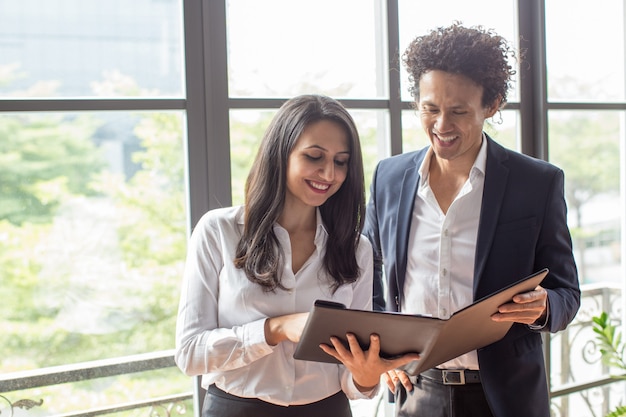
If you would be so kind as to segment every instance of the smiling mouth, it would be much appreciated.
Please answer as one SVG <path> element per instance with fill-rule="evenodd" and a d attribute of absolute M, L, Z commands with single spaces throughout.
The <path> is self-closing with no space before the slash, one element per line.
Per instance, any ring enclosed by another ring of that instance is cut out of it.
<path fill-rule="evenodd" d="M 312 181 L 307 181 L 308 184 L 313 188 L 320 191 L 325 191 L 329 189 L 330 187 L 330 185 L 328 184 L 324 184 Z"/>
<path fill-rule="evenodd" d="M 457 135 L 453 136 L 443 136 L 435 134 L 438 140 L 444 143 L 448 143 L 452 142 L 459 137 Z"/>

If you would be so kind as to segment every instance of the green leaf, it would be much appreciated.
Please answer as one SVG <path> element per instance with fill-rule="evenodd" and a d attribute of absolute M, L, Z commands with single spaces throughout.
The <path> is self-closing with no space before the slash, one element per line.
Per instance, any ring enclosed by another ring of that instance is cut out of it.
<path fill-rule="evenodd" d="M 618 406 L 615 410 L 606 415 L 606 417 L 617 417 L 626 416 L 626 406 Z"/>

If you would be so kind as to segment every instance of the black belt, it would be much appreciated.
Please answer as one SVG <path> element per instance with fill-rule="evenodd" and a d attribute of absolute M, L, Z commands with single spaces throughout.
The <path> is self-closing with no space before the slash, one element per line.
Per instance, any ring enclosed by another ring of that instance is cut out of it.
<path fill-rule="evenodd" d="M 431 368 L 421 373 L 420 376 L 444 385 L 461 385 L 477 383 L 481 383 L 479 370 L 451 369 L 445 369 Z"/>

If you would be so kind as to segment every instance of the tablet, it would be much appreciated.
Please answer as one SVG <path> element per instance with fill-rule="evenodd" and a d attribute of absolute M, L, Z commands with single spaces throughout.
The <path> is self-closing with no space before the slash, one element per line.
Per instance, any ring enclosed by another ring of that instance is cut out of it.
<path fill-rule="evenodd" d="M 312 308 L 304 328 L 303 333 L 294 353 L 294 359 L 333 363 L 339 363 L 336 359 L 322 351 L 319 345 L 323 343 L 330 345 L 330 336 L 338 337 L 347 346 L 346 333 L 354 333 L 363 349 L 368 349 L 370 334 L 375 333 L 380 336 L 381 348 L 381 357 L 390 358 L 413 352 L 420 353 L 421 359 L 413 362 L 409 373 L 416 374 L 468 352 L 493 343 L 504 337 L 512 325 L 512 322 L 494 322 L 490 317 L 497 312 L 499 306 L 511 301 L 514 295 L 532 290 L 541 283 L 549 271 L 545 268 L 519 280 L 489 296 L 483 298 L 456 312 L 448 319 L 442 319 L 426 316 L 389 312 L 349 309 L 342 304 L 321 300 L 317 300 Z"/>

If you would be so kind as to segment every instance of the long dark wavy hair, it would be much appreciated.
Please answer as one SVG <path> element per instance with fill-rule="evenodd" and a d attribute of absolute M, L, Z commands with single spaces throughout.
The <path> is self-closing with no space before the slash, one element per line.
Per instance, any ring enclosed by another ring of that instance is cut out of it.
<path fill-rule="evenodd" d="M 281 282 L 281 272 L 284 265 L 284 256 L 273 228 L 283 210 L 286 195 L 287 169 L 288 159 L 299 137 L 310 124 L 323 120 L 333 121 L 343 127 L 348 138 L 350 155 L 346 179 L 338 191 L 319 207 L 322 219 L 329 235 L 322 264 L 334 281 L 329 284 L 333 292 L 342 285 L 356 281 L 360 273 L 356 258 L 356 251 L 364 221 L 365 193 L 363 166 L 359 135 L 352 117 L 338 101 L 322 95 L 303 95 L 292 98 L 283 104 L 266 130 L 245 186 L 245 222 L 243 234 L 238 244 L 234 262 L 236 267 L 244 270 L 249 280 L 260 285 L 267 291 L 286 289 Z"/>

